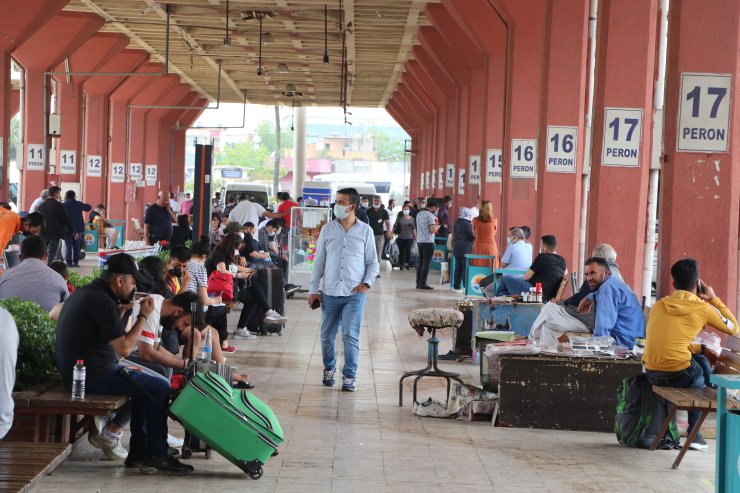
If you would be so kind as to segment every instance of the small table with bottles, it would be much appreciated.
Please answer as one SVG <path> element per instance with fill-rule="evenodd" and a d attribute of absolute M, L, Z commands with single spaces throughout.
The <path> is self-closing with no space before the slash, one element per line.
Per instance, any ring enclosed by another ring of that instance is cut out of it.
<path fill-rule="evenodd" d="M 291 212 L 291 220 L 288 250 L 288 282 L 295 285 L 307 286 L 310 280 L 316 247 L 321 229 L 330 221 L 330 210 L 326 207 L 292 207 Z"/>

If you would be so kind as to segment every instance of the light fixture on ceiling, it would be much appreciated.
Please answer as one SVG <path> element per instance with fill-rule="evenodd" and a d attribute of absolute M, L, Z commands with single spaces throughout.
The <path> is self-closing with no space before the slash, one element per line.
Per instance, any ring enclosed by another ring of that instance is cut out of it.
<path fill-rule="evenodd" d="M 226 0 L 225 24 L 225 36 L 223 41 L 223 45 L 226 49 L 231 47 L 231 39 L 229 35 L 229 0 Z"/>
<path fill-rule="evenodd" d="M 161 9 L 161 5 L 157 2 L 155 2 L 141 10 L 142 15 L 147 15 L 153 12 L 157 9 Z"/>
<path fill-rule="evenodd" d="M 325 4 L 324 32 L 324 44 L 323 63 L 329 63 L 328 42 L 328 5 Z"/>
<path fill-rule="evenodd" d="M 287 97 L 290 97 L 295 99 L 303 97 L 303 93 L 297 91 L 295 85 L 291 83 L 287 83 L 285 87 L 285 90 L 283 91 L 283 95 Z"/>
<path fill-rule="evenodd" d="M 275 72 L 278 73 L 282 73 L 280 74 L 288 73 L 290 72 L 288 67 L 287 64 L 283 63 L 278 63 Z"/>
<path fill-rule="evenodd" d="M 226 48 L 230 48 L 231 46 L 231 38 L 228 36 L 226 36 L 223 41 L 223 46 Z"/>

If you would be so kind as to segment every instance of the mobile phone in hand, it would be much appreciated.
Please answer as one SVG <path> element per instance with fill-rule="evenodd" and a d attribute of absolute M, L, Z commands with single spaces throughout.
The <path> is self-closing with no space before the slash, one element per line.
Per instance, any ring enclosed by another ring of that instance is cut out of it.
<path fill-rule="evenodd" d="M 703 283 L 700 279 L 698 282 L 697 289 L 698 294 L 705 294 L 706 291 Z"/>
<path fill-rule="evenodd" d="M 311 305 L 311 309 L 314 310 L 319 308 L 321 304 L 321 300 L 319 299 L 315 299 Z"/>

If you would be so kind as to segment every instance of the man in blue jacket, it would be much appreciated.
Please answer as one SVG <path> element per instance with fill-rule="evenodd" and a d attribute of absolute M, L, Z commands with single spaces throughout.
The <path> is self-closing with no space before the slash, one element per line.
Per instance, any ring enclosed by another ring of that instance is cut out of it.
<path fill-rule="evenodd" d="M 80 253 L 82 240 L 84 236 L 84 219 L 83 212 L 91 211 L 91 205 L 76 200 L 76 193 L 72 190 L 68 190 L 65 194 L 65 201 L 63 205 L 74 227 L 74 231 L 68 231 L 65 238 L 66 252 L 66 262 L 68 266 L 78 267 Z"/>
<path fill-rule="evenodd" d="M 612 336 L 619 345 L 630 349 L 634 346 L 635 338 L 645 338 L 645 322 L 642 308 L 636 296 L 626 284 L 615 276 L 609 275 L 610 271 L 606 260 L 598 257 L 591 257 L 585 263 L 586 280 L 592 292 L 583 298 L 579 305 L 579 312 L 583 315 L 595 307 L 595 317 L 594 336 Z"/>

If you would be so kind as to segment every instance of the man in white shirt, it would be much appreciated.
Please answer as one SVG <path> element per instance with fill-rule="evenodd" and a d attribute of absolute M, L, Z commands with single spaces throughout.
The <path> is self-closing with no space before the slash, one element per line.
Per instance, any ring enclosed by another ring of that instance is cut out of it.
<path fill-rule="evenodd" d="M 16 374 L 16 364 L 19 341 L 19 336 L 16 325 L 13 318 L 9 312 L 3 308 L 0 308 L 0 342 L 0 440 L 4 438 L 12 426 L 13 418 L 14 402 L 12 398 L 12 392 L 15 384 Z"/>
<path fill-rule="evenodd" d="M 174 193 L 170 192 L 169 196 L 169 200 L 170 206 L 172 210 L 175 214 L 179 214 L 181 210 L 181 207 L 179 203 L 175 198 L 175 197 Z"/>
<path fill-rule="evenodd" d="M 228 217 L 229 221 L 235 221 L 242 225 L 250 222 L 256 225 L 260 223 L 259 218 L 263 216 L 269 218 L 278 218 L 284 215 L 281 213 L 275 213 L 268 211 L 259 204 L 248 200 L 246 193 L 241 193 L 237 198 L 238 203 L 231 211 Z"/>
<path fill-rule="evenodd" d="M 45 189 L 41 191 L 40 196 L 36 199 L 34 201 L 29 209 L 29 213 L 37 212 L 38 211 L 38 207 L 48 198 L 48 191 L 49 190 Z"/>

